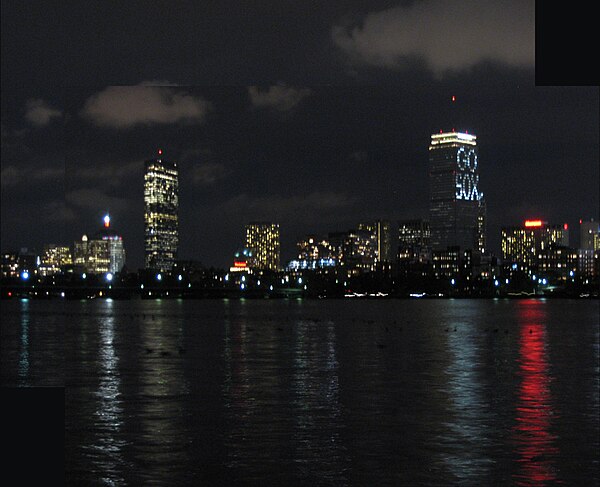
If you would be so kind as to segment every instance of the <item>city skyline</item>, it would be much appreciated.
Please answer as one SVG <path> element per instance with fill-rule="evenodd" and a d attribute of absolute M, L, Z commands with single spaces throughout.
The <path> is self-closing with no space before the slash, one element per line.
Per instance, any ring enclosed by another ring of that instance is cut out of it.
<path fill-rule="evenodd" d="M 96 43 L 70 42 L 83 35 L 85 23 L 70 22 L 77 13 L 61 7 L 54 12 L 61 20 L 47 23 L 43 10 L 33 4 L 26 13 L 15 6 L 3 5 L 3 78 L 2 101 L 2 163 L 1 249 L 40 248 L 49 241 L 67 244 L 95 228 L 97 219 L 109 211 L 122 231 L 132 269 L 144 267 L 143 214 L 143 163 L 160 148 L 168 159 L 179 163 L 181 200 L 179 257 L 227 268 L 236 249 L 243 245 L 243 226 L 251 221 L 278 221 L 281 225 L 282 262 L 292 257 L 295 240 L 306 234 L 348 230 L 361 221 L 383 220 L 394 221 L 428 217 L 427 149 L 432 134 L 453 129 L 477 134 L 481 184 L 486 198 L 488 250 L 500 254 L 500 228 L 534 217 L 575 226 L 580 219 L 598 218 L 599 143 L 598 88 L 537 86 L 533 58 L 533 2 L 502 2 L 502 12 L 472 6 L 449 13 L 442 8 L 427 12 L 411 9 L 411 2 L 340 3 L 309 14 L 290 9 L 277 15 L 262 7 L 250 17 L 232 8 L 230 24 L 242 33 L 260 25 L 265 39 L 249 47 L 234 41 L 213 54 L 220 60 L 216 65 L 208 46 L 217 46 L 222 32 L 197 20 L 205 13 L 201 9 L 176 11 L 162 26 L 174 34 L 151 42 L 154 49 L 126 51 L 107 49 L 106 38 L 125 34 L 114 26 L 133 23 L 132 14 L 98 8 L 87 12 L 90 21 L 101 15 L 107 19 L 105 35 Z M 483 52 L 469 60 L 464 45 L 450 44 L 442 60 L 429 46 L 406 43 L 390 51 L 374 25 L 401 30 L 403 13 L 427 28 L 450 14 L 455 22 L 482 27 L 469 33 Z M 57 39 L 80 45 L 87 55 L 69 54 L 69 70 L 56 60 Z M 161 12 L 149 7 L 135 12 L 135 23 L 155 28 Z M 31 60 L 46 56 L 41 72 L 34 71 Z M 294 59 L 293 70 L 269 59 Z M 27 38 L 33 27 L 46 43 Z M 509 51 L 519 52 L 518 60 L 507 57 Z M 193 44 L 181 44 L 186 32 Z M 293 21 L 297 30 L 281 29 Z M 189 53 L 189 60 L 172 53 Z"/>
<path fill-rule="evenodd" d="M 352 231 L 353 228 L 360 228 L 362 224 L 357 219 L 351 219 L 344 220 L 346 226 L 337 222 L 333 222 L 334 226 L 324 230 L 323 224 L 318 224 L 300 229 L 300 233 L 293 235 L 286 235 L 287 248 L 282 249 L 285 256 L 282 260 L 281 268 L 285 267 L 285 263 L 294 259 L 295 244 L 303 235 L 307 235 L 313 233 L 326 233 Z M 176 162 L 167 162 L 162 160 L 163 149 L 157 148 L 155 151 L 155 158 L 151 159 L 146 159 L 143 163 L 145 170 L 145 192 L 149 191 L 149 187 L 153 185 L 148 183 L 148 173 L 149 169 L 157 169 L 152 165 L 155 163 L 165 164 L 174 171 L 175 179 L 175 206 L 178 211 L 179 202 L 177 200 L 177 172 L 178 170 Z M 418 208 L 411 213 L 406 211 L 400 213 L 406 217 L 403 218 L 387 218 L 392 222 L 392 226 L 397 231 L 397 224 L 408 219 L 419 219 L 429 220 L 431 216 L 431 207 L 427 208 Z M 530 213 L 519 220 L 514 220 L 510 222 L 502 221 L 498 222 L 498 229 L 499 231 L 497 235 L 485 235 L 486 239 L 499 242 L 504 228 L 508 226 L 518 226 L 529 218 L 547 218 L 543 215 L 535 213 Z M 203 261 L 198 255 L 187 254 L 182 260 L 188 259 L 201 261 L 204 265 L 213 267 L 226 268 L 228 263 L 231 259 L 229 254 L 224 253 L 219 256 L 220 262 L 226 262 L 221 266 L 215 263 Z M 453 132 L 449 133 L 442 132 L 431 134 L 431 139 L 433 140 L 440 135 L 444 137 L 462 136 L 471 137 L 474 141 L 477 135 L 462 134 L 453 128 Z M 250 222 L 245 222 L 238 231 L 239 235 L 236 237 L 238 243 L 233 250 L 243 247 L 245 242 L 244 232 Z M 85 233 L 94 226 L 87 224 L 85 229 L 72 229 L 70 233 Z M 147 257 L 141 265 L 129 267 L 133 269 L 146 267 L 153 268 L 153 265 L 148 265 Z M 498 246 L 490 252 L 499 257 L 502 255 L 501 248 Z M 378 220 L 377 216 L 368 213 L 364 213 L 364 219 Z M 426 194 L 430 196 L 432 180 L 427 180 Z M 483 197 L 483 191 L 474 186 L 472 189 L 480 192 L 474 198 L 476 201 L 480 196 Z M 32 249 L 26 244 L 22 244 L 8 250 L 18 250 L 21 248 L 27 248 Z M 58 240 L 50 235 L 43 243 L 44 247 L 48 241 Z M 105 214 L 106 210 L 102 208 L 94 212 L 96 214 Z M 575 232 L 573 235 L 575 241 L 579 240 L 579 233 Z M 168 270 L 168 267 L 160 266 L 155 269 Z M 396 242 L 396 231 L 394 231 L 392 241 Z M 381 214 L 390 215 L 391 213 L 384 210 Z M 143 198 L 147 206 L 148 195 Z M 595 215 L 591 217 L 592 222 L 598 218 Z M 455 103 L 455 97 L 451 96 L 451 102 Z M 320 232 L 314 232 L 314 228 L 320 228 Z M 146 234 L 150 231 L 147 223 L 148 228 L 143 232 Z M 176 258 L 169 258 L 173 263 Z M 570 224 L 560 222 L 559 225 Z M 73 242 L 65 242 L 70 246 Z M 282 225 L 278 220 L 277 226 Z M 174 248 L 176 249 L 179 242 L 177 242 Z M 477 178 L 477 187 L 479 182 L 479 178 Z M 148 239 L 148 234 L 143 238 Z M 579 218 L 579 224 L 583 219 Z M 589 220 L 589 218 L 584 218 L 583 220 Z M 39 251 L 38 247 L 33 248 Z M 426 203 L 431 205 L 431 201 Z M 127 263 L 131 265 L 131 260 Z M 431 144 L 428 149 L 431 150 Z M 148 249 L 144 252 L 148 253 Z M 285 228 L 285 221 L 283 225 Z"/>
<path fill-rule="evenodd" d="M 540 0 L 320 0 L 125 1 L 7 0 L 0 2 L 1 128 L 0 159 L 0 380 L 7 397 L 9 475 L 27 484 L 304 485 L 541 484 L 587 485 L 599 480 L 598 313 L 600 286 L 600 78 L 596 68 L 597 23 L 592 12 Z M 43 460 L 44 469 L 22 469 L 23 459 Z"/>

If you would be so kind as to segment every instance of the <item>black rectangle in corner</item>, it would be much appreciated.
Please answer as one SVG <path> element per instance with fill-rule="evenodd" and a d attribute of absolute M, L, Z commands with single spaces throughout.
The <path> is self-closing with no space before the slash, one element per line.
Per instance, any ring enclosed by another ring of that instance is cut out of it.
<path fill-rule="evenodd" d="M 597 69 L 598 20 L 596 15 L 589 11 L 589 6 L 583 2 L 579 3 L 550 2 L 537 0 L 535 7 L 535 77 L 536 85 L 545 86 L 600 86 L 600 76 Z"/>
<path fill-rule="evenodd" d="M 42 481 L 44 485 L 64 485 L 65 399 L 65 388 L 52 388 L 32 387 L 30 388 L 2 388 L 0 399 L 2 406 L 2 423 L 1 432 L 3 457 L 3 477 L 16 480 L 20 484 L 26 484 L 30 481 Z"/>

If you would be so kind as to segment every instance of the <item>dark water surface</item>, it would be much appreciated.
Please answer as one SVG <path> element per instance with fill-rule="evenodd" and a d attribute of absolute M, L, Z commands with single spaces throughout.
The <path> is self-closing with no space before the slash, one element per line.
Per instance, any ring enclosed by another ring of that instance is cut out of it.
<path fill-rule="evenodd" d="M 599 446 L 599 301 L 539 300 L 404 300 L 252 301 L 224 300 L 184 301 L 97 300 L 80 302 L 3 301 L 0 348 L 2 386 L 65 385 L 65 460 L 69 485 L 508 485 L 599 485 Z"/>

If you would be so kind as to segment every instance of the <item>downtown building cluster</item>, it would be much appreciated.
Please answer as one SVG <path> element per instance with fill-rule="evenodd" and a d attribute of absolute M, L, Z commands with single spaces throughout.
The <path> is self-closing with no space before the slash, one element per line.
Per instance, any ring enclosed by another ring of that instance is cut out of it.
<path fill-rule="evenodd" d="M 92 236 L 85 235 L 71 246 L 46 245 L 41 256 L 26 251 L 2 253 L 2 283 L 21 281 L 58 284 L 82 285 L 101 295 L 104 288 L 133 287 L 145 297 L 242 295 L 251 296 L 299 295 L 325 297 L 337 296 L 479 296 L 557 294 L 597 295 L 599 276 L 600 228 L 597 221 L 580 221 L 581 241 L 579 248 L 569 247 L 569 229 L 567 224 L 554 225 L 540 220 L 526 220 L 523 225 L 504 227 L 501 232 L 502 256 L 492 255 L 486 247 L 486 204 L 480 183 L 477 136 L 467 133 L 442 131 L 431 136 L 428 163 L 429 189 L 429 218 L 414 218 L 395 222 L 379 219 L 357 223 L 355 228 L 345 231 L 332 231 L 324 235 L 309 234 L 297 239 L 295 257 L 286 263 L 281 260 L 280 223 L 269 221 L 249 222 L 240 232 L 242 238 L 229 269 L 206 268 L 198 262 L 179 260 L 179 173 L 177 163 L 164 160 L 160 149 L 157 157 L 144 162 L 144 269 L 130 274 L 125 267 L 125 250 L 122 238 L 111 228 L 110 217 L 106 214 L 103 227 Z"/>

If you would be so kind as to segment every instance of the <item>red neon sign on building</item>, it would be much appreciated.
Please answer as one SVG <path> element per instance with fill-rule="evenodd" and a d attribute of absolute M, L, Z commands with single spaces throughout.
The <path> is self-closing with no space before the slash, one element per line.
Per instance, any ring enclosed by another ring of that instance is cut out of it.
<path fill-rule="evenodd" d="M 542 222 L 541 220 L 526 220 L 525 223 L 525 227 L 541 227 L 543 223 Z"/>

